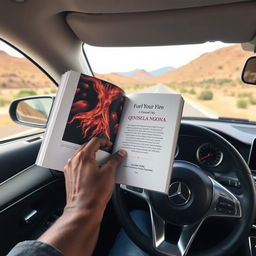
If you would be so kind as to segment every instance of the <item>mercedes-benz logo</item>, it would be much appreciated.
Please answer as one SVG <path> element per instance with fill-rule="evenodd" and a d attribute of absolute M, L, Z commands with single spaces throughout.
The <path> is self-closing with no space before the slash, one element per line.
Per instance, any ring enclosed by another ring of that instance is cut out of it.
<path fill-rule="evenodd" d="M 176 182 L 171 183 L 168 196 L 170 201 L 174 204 L 178 206 L 182 206 L 188 203 L 191 197 L 191 192 L 188 186 L 183 182 L 178 181 Z"/>

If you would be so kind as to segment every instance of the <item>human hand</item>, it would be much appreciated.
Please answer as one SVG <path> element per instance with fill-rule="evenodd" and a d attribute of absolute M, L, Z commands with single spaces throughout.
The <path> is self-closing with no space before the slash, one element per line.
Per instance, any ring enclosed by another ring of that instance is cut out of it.
<path fill-rule="evenodd" d="M 66 182 L 66 188 L 67 200 L 65 210 L 73 210 L 83 212 L 83 211 L 94 210 L 95 213 L 103 214 L 106 205 L 111 197 L 114 185 L 116 170 L 126 156 L 126 151 L 120 150 L 109 158 L 101 167 L 95 159 L 95 156 L 100 147 L 104 147 L 111 146 L 111 142 L 104 139 L 94 138 L 87 143 L 81 146 L 73 156 L 68 161 L 64 169 L 64 173 Z"/>
<path fill-rule="evenodd" d="M 78 149 L 74 156 L 69 159 L 64 169 L 66 188 L 67 202 L 62 216 L 43 234 L 37 240 L 49 244 L 63 252 L 64 256 L 87 256 L 92 255 L 98 236 L 101 222 L 106 205 L 111 196 L 114 185 L 116 170 L 126 155 L 125 151 L 121 150 L 110 157 L 103 165 L 99 166 L 98 162 L 95 160 L 96 154 L 100 147 L 111 146 L 110 142 L 103 139 L 95 138 Z"/>

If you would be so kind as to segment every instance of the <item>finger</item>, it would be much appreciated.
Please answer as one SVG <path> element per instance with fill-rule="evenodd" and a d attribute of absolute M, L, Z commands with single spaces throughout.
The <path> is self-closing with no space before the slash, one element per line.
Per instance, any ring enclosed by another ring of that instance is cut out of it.
<path fill-rule="evenodd" d="M 78 148 L 73 155 L 74 158 L 80 151 L 81 151 L 85 148 L 88 143 L 87 141 L 86 143 L 85 143 Z"/>
<path fill-rule="evenodd" d="M 87 145 L 87 143 L 88 145 L 90 141 L 88 142 L 87 142 L 80 146 L 75 152 L 73 156 L 74 157 L 80 152 L 84 150 Z M 101 139 L 106 141 L 106 142 L 104 147 L 108 147 L 112 146 L 112 142 L 103 138 Z M 93 137 L 92 141 L 94 139 Z M 95 138 L 97 138 L 96 136 Z"/>
<path fill-rule="evenodd" d="M 79 147 L 75 152 L 73 156 L 74 157 L 75 156 L 85 148 L 89 142 L 88 140 L 87 142 L 86 142 Z"/>
<path fill-rule="evenodd" d="M 95 158 L 95 154 L 100 148 L 101 147 L 109 146 L 112 145 L 111 142 L 105 139 L 101 138 L 94 137 L 88 142 L 86 146 L 82 148 L 81 153 L 81 154 Z"/>
<path fill-rule="evenodd" d="M 126 157 L 127 156 L 127 152 L 126 151 L 121 149 L 122 150 L 120 150 L 111 156 L 107 162 L 101 167 L 103 168 L 110 167 L 115 170 L 117 169 L 122 162 Z"/>

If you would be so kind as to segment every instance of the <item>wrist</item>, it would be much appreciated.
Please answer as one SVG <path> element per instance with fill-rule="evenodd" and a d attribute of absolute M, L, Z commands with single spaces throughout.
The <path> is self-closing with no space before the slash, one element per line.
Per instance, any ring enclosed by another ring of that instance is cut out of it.
<path fill-rule="evenodd" d="M 64 209 L 64 213 L 66 210 L 69 214 L 73 214 L 80 217 L 81 216 L 85 216 L 85 217 L 91 214 L 92 214 L 96 217 L 102 217 L 104 213 L 107 203 L 106 201 L 101 199 L 94 196 L 86 196 L 82 195 L 74 197 L 70 201 L 68 200 Z"/>
<path fill-rule="evenodd" d="M 64 210 L 62 215 L 42 236 L 37 239 L 40 241 L 46 243 L 62 251 L 64 255 L 84 255 L 85 251 L 88 253 L 85 255 L 92 255 L 93 250 L 95 246 L 100 228 L 101 221 L 103 215 L 91 209 L 80 209 L 66 206 Z M 66 242 L 69 241 L 69 243 Z"/>
<path fill-rule="evenodd" d="M 60 217 L 64 219 L 64 220 L 78 222 L 81 224 L 85 224 L 89 221 L 88 220 L 96 224 L 100 223 L 103 217 L 104 211 L 105 210 L 100 207 L 96 208 L 97 207 L 91 208 L 84 208 L 68 205 L 66 205 L 63 212 L 62 216 Z"/>

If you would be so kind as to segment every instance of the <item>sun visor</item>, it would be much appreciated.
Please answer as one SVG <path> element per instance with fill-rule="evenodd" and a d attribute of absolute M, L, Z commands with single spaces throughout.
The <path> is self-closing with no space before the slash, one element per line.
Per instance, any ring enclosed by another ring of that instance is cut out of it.
<path fill-rule="evenodd" d="M 250 42 L 242 43 L 241 46 L 242 44 L 242 49 L 246 51 L 250 51 L 254 53 L 256 52 L 256 35 Z"/>
<path fill-rule="evenodd" d="M 249 3 L 237 4 L 209 7 L 194 8 L 188 9 L 163 11 L 136 13 L 110 14 L 97 14 L 69 13 L 66 18 L 69 26 L 80 40 L 88 44 L 98 46 L 143 46 L 166 45 L 172 45 L 196 43 L 201 43 L 207 41 L 220 41 L 232 43 L 248 42 L 253 38 L 255 29 L 253 24 L 256 24 L 256 14 L 255 16 L 256 3 L 251 2 Z"/>

